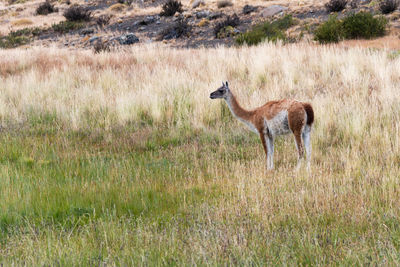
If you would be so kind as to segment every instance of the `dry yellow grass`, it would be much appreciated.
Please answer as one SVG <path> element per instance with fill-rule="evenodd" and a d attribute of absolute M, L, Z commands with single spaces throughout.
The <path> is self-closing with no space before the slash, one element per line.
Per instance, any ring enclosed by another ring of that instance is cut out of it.
<path fill-rule="evenodd" d="M 125 5 L 120 3 L 117 3 L 109 7 L 109 10 L 113 12 L 118 12 L 123 10 L 127 7 Z"/>
<path fill-rule="evenodd" d="M 25 26 L 33 24 L 32 20 L 28 19 L 17 19 L 19 20 L 15 20 L 10 23 L 14 26 Z"/>
<path fill-rule="evenodd" d="M 80 265 L 84 264 L 159 265 L 239 265 L 399 265 L 400 167 L 400 56 L 390 51 L 333 46 L 281 45 L 265 44 L 256 47 L 175 50 L 156 46 L 137 46 L 127 50 L 95 55 L 89 51 L 42 49 L 0 51 L 0 118 L 2 127 L 0 181 L 1 236 L 0 259 L 7 263 L 15 261 L 33 265 Z M 289 139 L 278 139 L 276 146 L 276 171 L 265 173 L 265 159 L 258 138 L 233 119 L 225 103 L 209 100 L 210 94 L 222 81 L 227 79 L 242 105 L 248 108 L 261 105 L 270 99 L 293 98 L 313 103 L 316 116 L 312 137 L 313 149 L 312 174 L 292 172 L 296 161 L 294 143 Z"/>

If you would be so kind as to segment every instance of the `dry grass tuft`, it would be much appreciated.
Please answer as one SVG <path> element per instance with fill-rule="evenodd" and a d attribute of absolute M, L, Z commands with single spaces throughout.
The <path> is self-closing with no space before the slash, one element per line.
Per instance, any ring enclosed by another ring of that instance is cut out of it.
<path fill-rule="evenodd" d="M 19 19 L 14 21 L 13 21 L 10 23 L 14 26 L 25 26 L 33 24 L 33 22 L 31 20 L 27 19 Z"/>

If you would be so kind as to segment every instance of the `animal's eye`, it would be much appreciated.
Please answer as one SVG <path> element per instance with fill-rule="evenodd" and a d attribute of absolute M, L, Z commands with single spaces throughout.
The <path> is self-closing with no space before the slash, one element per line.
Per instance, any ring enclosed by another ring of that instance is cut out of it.
<path fill-rule="evenodd" d="M 221 93 L 223 93 L 223 89 L 221 89 L 217 90 Z"/>

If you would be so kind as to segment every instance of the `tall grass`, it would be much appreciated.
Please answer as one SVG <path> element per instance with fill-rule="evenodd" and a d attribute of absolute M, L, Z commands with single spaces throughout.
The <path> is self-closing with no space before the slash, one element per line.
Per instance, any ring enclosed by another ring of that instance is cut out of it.
<path fill-rule="evenodd" d="M 300 44 L 286 46 L 265 44 L 255 47 L 175 50 L 154 46 L 141 46 L 119 52 L 95 54 L 91 52 L 53 49 L 0 50 L 0 263 L 38 265 L 128 265 L 238 265 L 330 265 L 399 264 L 400 138 L 400 72 L 400 58 L 385 50 L 345 49 L 335 46 L 312 47 Z M 290 137 L 277 139 L 275 172 L 266 172 L 264 155 L 258 138 L 233 119 L 224 103 L 210 100 L 209 94 L 222 80 L 228 80 L 244 107 L 257 107 L 268 100 L 287 97 L 312 102 L 317 118 L 312 134 L 313 151 L 312 174 L 293 172 L 296 159 L 294 144 Z"/>

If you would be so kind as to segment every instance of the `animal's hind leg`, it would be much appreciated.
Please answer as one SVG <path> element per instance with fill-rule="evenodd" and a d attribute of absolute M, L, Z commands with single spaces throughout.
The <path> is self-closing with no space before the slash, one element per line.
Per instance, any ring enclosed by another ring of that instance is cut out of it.
<path fill-rule="evenodd" d="M 288 111 L 288 121 L 289 127 L 293 133 L 295 138 L 295 141 L 298 152 L 298 159 L 297 170 L 299 169 L 301 165 L 301 161 L 303 157 L 304 153 L 303 145 L 301 136 L 306 123 L 306 113 L 303 106 L 299 103 L 297 104 L 292 105 Z"/>
<path fill-rule="evenodd" d="M 311 127 L 308 125 L 306 125 L 303 130 L 302 134 L 302 138 L 303 140 L 306 153 L 307 159 L 307 170 L 310 171 L 311 153 L 312 150 L 310 138 L 311 134 Z"/>
<path fill-rule="evenodd" d="M 299 170 L 301 166 L 301 162 L 303 158 L 304 154 L 304 150 L 301 136 L 301 132 L 297 131 L 293 133 L 294 134 L 296 146 L 298 153 L 298 164 L 297 162 L 296 170 Z"/>

